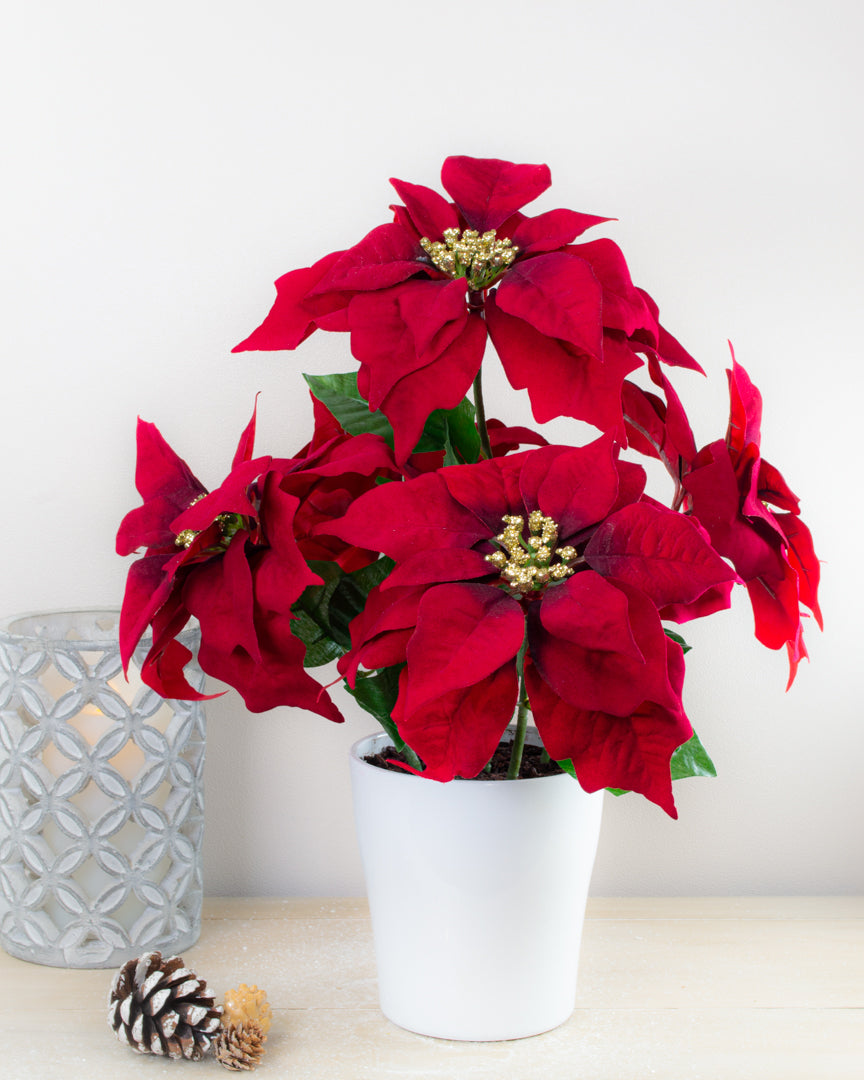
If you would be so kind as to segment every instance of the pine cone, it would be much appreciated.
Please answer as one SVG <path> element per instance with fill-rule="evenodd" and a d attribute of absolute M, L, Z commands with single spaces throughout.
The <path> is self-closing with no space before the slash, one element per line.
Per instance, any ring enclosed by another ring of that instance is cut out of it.
<path fill-rule="evenodd" d="M 265 1035 L 260 1022 L 255 1020 L 248 1020 L 242 1023 L 223 1026 L 213 1043 L 216 1059 L 226 1068 L 233 1071 L 250 1071 L 258 1065 L 264 1052 Z"/>
<path fill-rule="evenodd" d="M 264 990 L 259 990 L 256 985 L 249 986 L 245 983 L 234 989 L 226 992 L 223 1010 L 222 1026 L 237 1025 L 253 1020 L 260 1024 L 263 1034 L 267 1034 L 271 1026 L 272 1012 Z"/>
<path fill-rule="evenodd" d="M 206 982 L 197 978 L 180 957 L 163 958 L 158 951 L 145 954 L 126 963 L 114 977 L 109 997 L 108 1019 L 119 1040 L 138 1052 L 199 1060 L 208 1049 L 220 1026 L 221 1006 L 214 1006 L 214 996 L 206 991 Z"/>

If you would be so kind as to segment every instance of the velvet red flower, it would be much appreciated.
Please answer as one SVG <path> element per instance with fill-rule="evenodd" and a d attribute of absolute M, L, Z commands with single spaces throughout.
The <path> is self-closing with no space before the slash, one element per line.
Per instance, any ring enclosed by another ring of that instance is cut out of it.
<path fill-rule="evenodd" d="M 690 605 L 704 593 L 736 579 L 694 522 L 643 498 L 644 471 L 619 459 L 614 440 L 603 437 L 583 448 L 549 446 L 475 464 L 447 468 L 401 483 L 385 484 L 358 499 L 333 529 L 348 542 L 381 550 L 397 565 L 352 624 L 352 650 L 339 664 L 352 685 L 359 669 L 404 664 L 394 716 L 401 736 L 424 761 L 426 776 L 442 781 L 476 775 L 490 758 L 515 710 L 520 661 L 534 719 L 547 751 L 557 760 L 571 760 L 582 787 L 590 791 L 609 786 L 639 791 L 674 816 L 670 771 L 670 755 L 693 734 L 681 702 L 683 663 L 681 648 L 664 633 L 659 612 L 669 605 Z"/>
<path fill-rule="evenodd" d="M 788 648 L 791 686 L 801 659 L 807 655 L 803 637 L 802 604 L 812 612 L 821 629 L 823 622 L 817 599 L 820 569 L 810 532 L 800 517 L 799 501 L 776 468 L 760 456 L 762 396 L 733 354 L 733 368 L 727 370 L 730 396 L 730 418 L 725 439 L 716 440 L 698 451 L 684 409 L 668 381 L 653 361 L 648 364 L 653 382 L 664 391 L 665 401 L 626 381 L 622 400 L 631 447 L 662 460 L 678 486 L 674 503 L 693 515 L 707 531 L 714 549 L 730 560 L 747 588 L 754 614 L 756 638 L 771 649 Z M 702 616 L 725 605 L 722 596 L 707 593 L 691 611 Z M 679 610 L 676 615 L 682 622 L 688 613 Z"/>
<path fill-rule="evenodd" d="M 373 230 L 352 248 L 328 255 L 310 267 L 290 272 L 276 281 L 277 299 L 265 321 L 234 351 L 294 349 L 316 329 L 350 332 L 352 354 L 360 363 L 358 387 L 372 409 L 381 409 L 394 427 L 397 460 L 404 461 L 415 447 L 430 411 L 454 408 L 465 396 L 480 368 L 488 331 L 512 386 L 527 390 L 537 422 L 570 415 L 625 440 L 620 399 L 623 378 L 642 363 L 639 353 L 699 370 L 699 366 L 658 321 L 656 304 L 633 284 L 621 251 L 607 238 L 575 245 L 584 230 L 607 219 L 559 208 L 529 218 L 520 210 L 551 186 L 548 166 L 451 156 L 444 163 L 440 179 L 452 202 L 431 189 L 396 179 L 391 181 L 402 202 L 393 206 L 394 220 Z"/>
<path fill-rule="evenodd" d="M 193 615 L 200 625 L 199 663 L 207 673 L 238 689 L 252 712 L 284 705 L 299 706 L 338 722 L 343 718 L 324 689 L 304 671 L 305 645 L 292 634 L 292 606 L 308 585 L 321 584 L 323 579 L 309 568 L 306 559 L 327 558 L 353 570 L 378 556 L 327 534 L 327 523 L 379 477 L 398 475 L 385 442 L 375 435 L 352 436 L 325 428 L 327 419 L 320 413 L 321 423 L 314 439 L 296 459 L 253 458 L 255 415 L 242 436 L 228 478 L 210 494 L 164 440 L 154 425 L 139 421 L 136 483 L 145 503 L 125 517 L 118 534 L 117 551 L 126 555 L 144 546 L 145 554 L 130 567 L 120 621 L 121 652 L 125 666 L 148 625 L 154 636 L 141 674 L 144 681 L 168 698 L 199 698 L 182 673 L 191 653 L 175 639 Z"/>
<path fill-rule="evenodd" d="M 800 517 L 799 501 L 778 470 L 760 455 L 762 402 L 761 395 L 733 354 L 733 368 L 727 371 L 730 394 L 730 418 L 726 438 L 709 444 L 697 453 L 683 480 L 692 511 L 706 529 L 716 550 L 731 561 L 746 585 L 754 613 L 756 639 L 771 649 L 787 648 L 790 666 L 789 686 L 793 682 L 801 659 L 807 656 L 803 638 L 802 604 L 810 609 L 821 629 L 823 620 L 817 599 L 820 569 L 810 532 Z"/>

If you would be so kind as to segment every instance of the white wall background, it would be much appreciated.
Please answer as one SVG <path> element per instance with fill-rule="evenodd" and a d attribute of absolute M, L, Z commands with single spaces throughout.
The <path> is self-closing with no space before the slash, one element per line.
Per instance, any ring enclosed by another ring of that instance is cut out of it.
<path fill-rule="evenodd" d="M 610 215 L 635 279 L 659 299 L 665 322 L 702 361 L 710 380 L 682 372 L 675 378 L 704 443 L 725 431 L 727 336 L 766 399 L 763 447 L 799 494 L 823 560 L 826 633 L 807 636 L 812 658 L 787 696 L 785 657 L 758 646 L 743 590 L 731 612 L 685 630 L 693 642 L 685 701 L 721 776 L 677 784 L 678 823 L 635 796 L 608 800 L 594 887 L 595 894 L 837 893 L 864 891 L 864 802 L 859 609 L 862 602 L 860 422 L 862 265 L 861 8 L 855 0 L 539 2 L 287 3 L 282 0 L 153 0 L 149 3 L 35 0 L 7 8 L 0 54 L 2 243 L 0 613 L 120 603 L 126 566 L 112 551 L 115 526 L 133 504 L 135 415 L 153 420 L 206 484 L 219 483 L 260 389 L 260 448 L 287 455 L 309 437 L 302 371 L 352 370 L 346 336 L 318 334 L 296 354 L 229 354 L 269 309 L 276 276 L 353 242 L 387 217 L 390 175 L 437 186 L 440 163 L 451 152 L 549 163 L 554 187 L 541 204 Z M 363 714 L 340 727 L 290 709 L 250 716 L 233 693 L 209 707 L 207 889 L 226 894 L 355 894 L 363 891 L 349 804 L 346 748 L 371 726 Z M 492 377 L 492 414 L 527 420 L 527 400 L 507 401 L 502 380 Z"/>

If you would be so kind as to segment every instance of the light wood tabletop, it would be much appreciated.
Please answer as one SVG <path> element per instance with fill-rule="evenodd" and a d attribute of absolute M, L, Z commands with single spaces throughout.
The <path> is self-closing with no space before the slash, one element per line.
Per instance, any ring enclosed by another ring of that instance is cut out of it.
<path fill-rule="evenodd" d="M 860 1080 L 864 1075 L 864 897 L 590 899 L 585 927 L 576 1010 L 566 1025 L 541 1036 L 505 1043 L 456 1043 L 417 1036 L 392 1025 L 378 1011 L 370 925 L 364 899 L 211 899 L 205 902 L 201 941 L 185 953 L 186 962 L 218 995 L 242 982 L 266 989 L 275 1016 L 260 1073 L 262 1080 L 381 1080 L 407 1077 L 452 1080 L 809 1080 Z M 117 1042 L 107 1023 L 105 1007 L 112 971 L 56 969 L 30 964 L 0 953 L 0 1021 L 4 1035 L 0 1067 L 2 1080 L 131 1080 L 229 1075 L 212 1058 L 192 1063 L 138 1055 Z"/>

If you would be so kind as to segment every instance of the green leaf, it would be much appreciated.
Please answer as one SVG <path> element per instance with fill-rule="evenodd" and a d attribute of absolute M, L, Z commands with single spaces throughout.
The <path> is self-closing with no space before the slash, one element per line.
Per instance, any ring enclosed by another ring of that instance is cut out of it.
<path fill-rule="evenodd" d="M 372 564 L 350 574 L 343 574 L 329 598 L 327 613 L 331 636 L 338 641 L 346 640 L 350 645 L 350 622 L 364 610 L 370 591 L 387 576 L 395 564 L 388 558 L 382 558 Z M 310 564 L 317 570 L 319 564 Z"/>
<path fill-rule="evenodd" d="M 337 563 L 312 561 L 308 564 L 325 582 L 321 585 L 312 585 L 307 587 L 292 607 L 292 611 L 298 615 L 303 612 L 316 624 L 325 635 L 335 641 L 345 649 L 350 648 L 350 636 L 338 633 L 338 625 L 334 626 L 331 616 L 330 607 L 333 596 L 345 575 Z"/>
<path fill-rule="evenodd" d="M 340 658 L 344 655 L 346 650 L 330 638 L 322 636 L 319 640 L 308 645 L 303 663 L 305 668 L 322 666 Z"/>
<path fill-rule="evenodd" d="M 676 749 L 671 758 L 671 775 L 673 780 L 696 776 L 717 777 L 716 769 L 712 761 L 695 732 L 689 740 Z"/>
<path fill-rule="evenodd" d="M 358 672 L 354 689 L 346 684 L 347 691 L 354 697 L 364 710 L 370 713 L 380 724 L 392 741 L 396 750 L 401 753 L 407 746 L 400 736 L 391 715 L 398 696 L 398 686 L 399 676 L 404 665 L 397 665 L 372 673 Z"/>
<path fill-rule="evenodd" d="M 368 404 L 357 389 L 357 374 L 352 372 L 317 376 L 307 374 L 303 376 L 312 392 L 330 411 L 345 430 L 352 435 L 371 433 L 383 437 L 392 448 L 394 444 L 392 425 L 380 410 L 370 411 Z M 474 405 L 466 398 L 453 410 L 434 410 L 427 419 L 423 432 L 414 452 L 418 453 L 445 450 L 445 464 L 472 463 L 480 459 L 480 439 L 476 428 Z"/>
<path fill-rule="evenodd" d="M 375 587 L 383 582 L 395 566 L 395 561 L 385 556 L 349 575 L 352 581 L 367 595 Z"/>
<path fill-rule="evenodd" d="M 368 404 L 357 389 L 357 373 L 353 372 L 319 376 L 303 375 L 312 392 L 330 411 L 345 430 L 352 435 L 371 433 L 383 437 L 393 447 L 393 427 L 381 411 L 370 411 Z"/>
<path fill-rule="evenodd" d="M 452 410 L 435 410 L 429 416 L 424 427 L 423 434 L 414 451 L 420 453 L 441 450 L 445 451 L 445 465 L 477 462 L 480 456 L 480 438 L 476 428 L 474 407 L 469 399 L 465 398 Z"/>
<path fill-rule="evenodd" d="M 291 620 L 291 633 L 307 646 L 303 663 L 304 667 L 317 667 L 328 663 L 344 655 L 345 649 L 331 639 L 329 635 L 304 611 L 296 607 L 293 609 L 295 617 Z"/>
<path fill-rule="evenodd" d="M 458 406 L 447 413 L 447 421 L 449 442 L 461 462 L 474 463 L 479 460 L 481 452 L 480 436 L 477 430 L 474 405 L 466 397 Z"/>
<path fill-rule="evenodd" d="M 666 636 L 680 645 L 684 654 L 688 652 L 692 649 L 679 634 L 664 627 L 664 632 Z"/>

